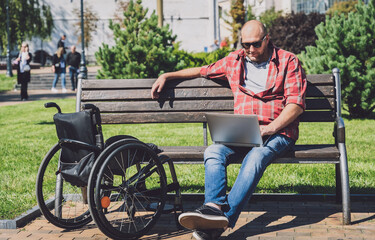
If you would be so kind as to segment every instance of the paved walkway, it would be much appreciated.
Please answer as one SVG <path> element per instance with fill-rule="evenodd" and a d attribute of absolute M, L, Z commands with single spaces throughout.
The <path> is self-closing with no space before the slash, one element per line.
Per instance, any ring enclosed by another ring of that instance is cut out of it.
<path fill-rule="evenodd" d="M 332 202 L 309 202 L 299 201 L 295 202 L 287 201 L 259 201 L 248 204 L 240 216 L 237 226 L 233 229 L 227 230 L 220 239 L 237 240 L 268 239 L 287 240 L 328 239 L 326 240 L 343 239 L 366 240 L 375 239 L 375 202 L 352 202 L 352 224 L 348 226 L 341 225 L 341 206 Z M 54 226 L 41 217 L 23 228 L 14 230 L 0 229 L 0 239 L 73 239 L 77 240 L 82 239 L 109 239 L 103 235 L 93 222 L 80 229 L 72 231 L 65 231 Z M 157 225 L 153 227 L 149 233 L 141 238 L 146 240 L 167 239 L 192 239 L 192 232 L 187 230 L 178 230 L 174 222 L 173 214 L 164 214 L 158 221 Z M 201 203 L 190 201 L 188 203 L 184 202 L 185 210 L 192 210 Z"/>
<path fill-rule="evenodd" d="M 76 92 L 70 91 L 69 89 L 67 93 L 64 93 L 60 92 L 54 93 L 49 90 L 28 90 L 29 99 L 26 101 L 21 101 L 20 98 L 20 92 L 19 90 L 17 91 L 9 91 L 0 93 L 0 106 L 6 106 L 19 104 L 26 103 L 31 101 L 40 100 L 68 98 L 73 98 L 76 96 Z"/>
<path fill-rule="evenodd" d="M 20 101 L 20 90 L 14 91 L 0 92 L 0 106 L 5 106 L 19 104 L 32 101 L 39 100 L 53 99 L 62 98 L 75 97 L 76 93 L 69 90 L 67 93 L 62 93 L 61 91 L 54 93 L 49 90 L 30 90 L 29 88 L 28 93 L 29 97 L 28 101 Z M 50 67 L 44 67 L 39 69 L 32 69 L 32 74 L 52 74 Z M 99 66 L 87 66 L 88 72 L 97 72 Z M 0 74 L 5 74 L 7 70 L 0 70 Z M 14 69 L 12 74 L 16 74 Z M 67 81 L 71 81 L 68 78 Z"/>

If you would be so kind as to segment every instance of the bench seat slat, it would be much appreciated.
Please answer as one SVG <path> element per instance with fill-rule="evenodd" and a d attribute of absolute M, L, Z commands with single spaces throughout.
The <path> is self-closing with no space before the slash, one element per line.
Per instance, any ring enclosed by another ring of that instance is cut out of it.
<path fill-rule="evenodd" d="M 339 163 L 339 157 L 340 155 L 338 149 L 333 145 L 296 145 L 293 150 L 285 156 L 281 158 L 276 159 L 273 163 L 330 163 L 334 164 Z M 186 162 L 193 163 L 191 162 L 199 163 L 203 163 L 203 156 L 206 146 L 165 146 L 160 148 L 164 150 L 161 154 L 169 156 L 175 163 Z"/>

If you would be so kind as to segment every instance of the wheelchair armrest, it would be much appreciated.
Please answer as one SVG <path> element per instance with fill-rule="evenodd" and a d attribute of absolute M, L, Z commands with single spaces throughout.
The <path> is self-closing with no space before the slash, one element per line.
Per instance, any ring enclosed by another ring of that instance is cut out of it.
<path fill-rule="evenodd" d="M 70 148 L 68 147 L 76 147 L 91 151 L 95 152 L 96 153 L 100 153 L 101 151 L 102 150 L 98 147 L 94 145 L 88 144 L 84 142 L 79 141 L 70 139 L 63 138 L 59 140 L 59 145 Z"/>

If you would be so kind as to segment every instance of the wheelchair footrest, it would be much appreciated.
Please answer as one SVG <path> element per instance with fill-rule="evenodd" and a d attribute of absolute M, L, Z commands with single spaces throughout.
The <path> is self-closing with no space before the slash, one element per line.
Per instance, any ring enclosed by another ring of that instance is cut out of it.
<path fill-rule="evenodd" d="M 180 207 L 176 207 L 175 205 L 171 204 L 166 204 L 165 203 L 164 208 L 162 212 L 163 214 L 167 214 L 175 211 L 179 211 L 180 209 Z M 146 209 L 152 211 L 156 211 L 157 207 L 157 204 L 159 203 L 151 203 L 146 206 Z"/>

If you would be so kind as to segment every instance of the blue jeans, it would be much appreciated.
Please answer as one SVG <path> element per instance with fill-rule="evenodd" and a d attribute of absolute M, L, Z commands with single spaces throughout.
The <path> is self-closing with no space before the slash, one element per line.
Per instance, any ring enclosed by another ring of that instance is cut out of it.
<path fill-rule="evenodd" d="M 277 134 L 270 136 L 261 147 L 248 148 L 242 147 L 232 147 L 219 144 L 214 144 L 208 147 L 204 153 L 205 175 L 205 203 L 214 203 L 222 206 L 222 210 L 229 221 L 228 227 L 234 227 L 242 209 L 249 200 L 266 168 L 272 161 L 287 151 L 294 145 L 295 141 L 283 135 Z M 233 162 L 242 158 L 243 160 L 239 173 L 235 182 L 230 192 L 226 196 L 227 186 L 227 178 L 226 167 Z"/>
<path fill-rule="evenodd" d="M 59 78 L 60 75 L 62 80 L 61 83 L 62 89 L 65 89 L 66 83 L 65 74 L 66 76 L 65 72 L 61 72 L 63 73 L 55 73 L 54 76 L 53 84 L 53 88 L 55 88 Z"/>
<path fill-rule="evenodd" d="M 72 67 L 73 66 L 69 67 L 70 78 L 72 87 L 73 92 L 77 86 L 78 76 L 78 68 Z"/>

